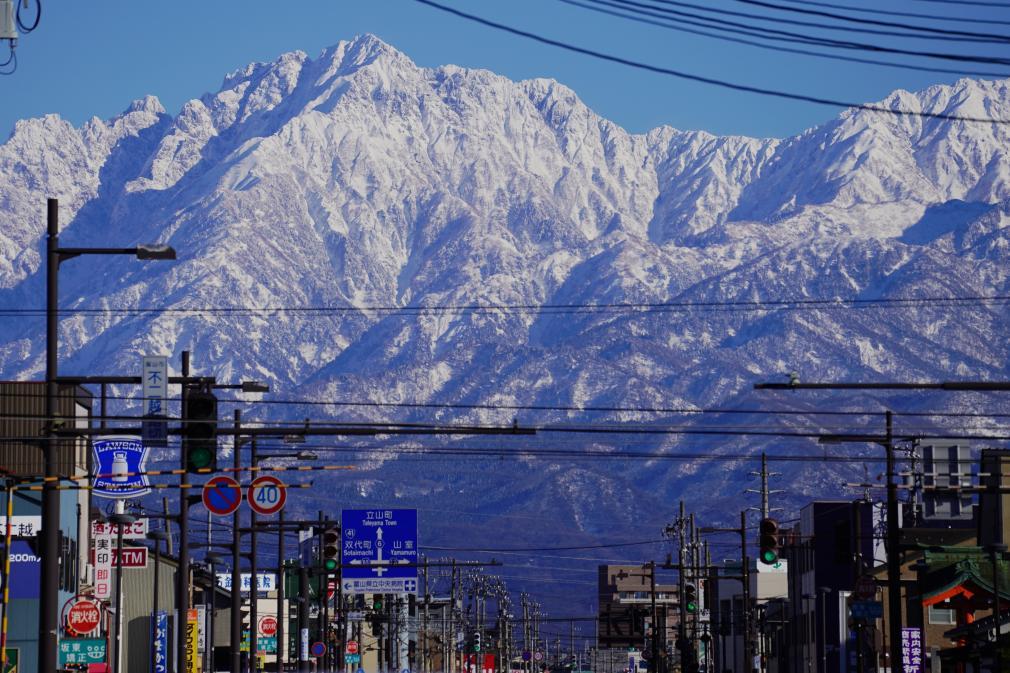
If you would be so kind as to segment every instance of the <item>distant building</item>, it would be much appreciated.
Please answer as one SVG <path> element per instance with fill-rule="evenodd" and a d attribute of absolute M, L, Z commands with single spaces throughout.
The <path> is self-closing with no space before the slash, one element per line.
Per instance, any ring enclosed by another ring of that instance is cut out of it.
<path fill-rule="evenodd" d="M 646 650 L 646 635 L 652 626 L 653 584 L 652 571 L 649 566 L 614 565 L 600 565 L 598 572 L 598 600 L 599 610 L 598 649 Z M 676 637 L 679 607 L 676 584 L 659 583 L 657 575 L 655 586 L 655 596 L 657 631 L 661 636 L 659 647 L 663 652 L 672 651 Z"/>
<path fill-rule="evenodd" d="M 745 616 L 742 567 L 739 561 L 728 561 L 718 568 L 711 597 L 710 616 L 714 641 L 711 669 L 719 673 L 730 672 L 734 673 L 752 671 L 745 661 L 745 632 L 750 629 L 752 664 L 755 658 L 767 658 L 768 609 L 779 604 L 787 596 L 789 565 L 785 559 L 770 565 L 751 559 L 748 568 L 749 605 Z"/>

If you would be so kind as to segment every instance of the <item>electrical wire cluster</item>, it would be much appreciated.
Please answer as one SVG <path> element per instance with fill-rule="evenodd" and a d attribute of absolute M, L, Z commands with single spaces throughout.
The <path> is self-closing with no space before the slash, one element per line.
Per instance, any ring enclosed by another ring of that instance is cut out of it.
<path fill-rule="evenodd" d="M 1010 35 L 978 28 L 971 30 L 949 24 L 963 23 L 963 17 L 913 12 L 896 12 L 809 0 L 729 0 L 730 5 L 745 5 L 739 9 L 679 0 L 557 0 L 566 5 L 661 28 L 772 51 L 907 70 L 1002 78 L 1010 75 L 1010 60 L 997 49 L 1010 43 Z M 431 0 L 413 0 L 418 3 L 486 27 L 560 49 L 641 70 L 731 90 L 796 101 L 880 113 L 895 116 L 967 122 L 1009 124 L 1010 119 L 971 116 L 879 104 L 867 104 L 766 87 L 760 87 L 642 62 L 505 24 Z M 1008 3 L 943 0 L 923 0 L 953 6 L 968 5 L 1007 9 Z M 1006 25 L 1007 21 L 970 20 L 987 26 Z"/>
<path fill-rule="evenodd" d="M 6 60 L 0 63 L 0 75 L 11 75 L 17 70 L 16 44 L 18 33 L 26 35 L 34 31 L 40 23 L 42 11 L 41 0 L 0 0 L 0 42 L 6 41 L 8 48 L 8 56 Z M 34 11 L 29 10 L 34 4 Z"/>

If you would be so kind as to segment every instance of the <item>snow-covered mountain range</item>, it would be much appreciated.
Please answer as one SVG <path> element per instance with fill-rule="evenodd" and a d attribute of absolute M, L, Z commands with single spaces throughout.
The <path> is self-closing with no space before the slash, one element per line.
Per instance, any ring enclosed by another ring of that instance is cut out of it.
<path fill-rule="evenodd" d="M 114 313 L 66 313 L 61 323 L 61 368 L 66 373 L 135 373 L 139 354 L 192 352 L 195 368 L 225 381 L 265 379 L 278 399 L 659 409 L 748 408 L 755 414 L 712 415 L 663 413 L 260 405 L 246 409 L 250 416 L 586 424 L 634 421 L 669 428 L 787 428 L 798 433 L 869 427 L 879 419 L 764 415 L 760 409 L 885 408 L 875 397 L 753 393 L 752 384 L 797 372 L 803 380 L 1007 379 L 1010 328 L 1005 303 L 949 302 L 782 307 L 764 302 L 841 298 L 866 300 L 1010 295 L 1010 124 L 944 121 L 851 110 L 792 139 L 725 137 L 664 127 L 637 136 L 598 116 L 564 85 L 548 80 L 512 81 L 481 69 L 422 68 L 374 36 L 363 36 L 310 57 L 298 51 L 227 75 L 219 91 L 190 101 L 173 117 L 152 96 L 133 103 L 121 116 L 76 127 L 56 116 L 20 121 L 0 151 L 0 307 L 42 308 L 45 197 L 60 198 L 63 244 L 98 246 L 161 240 L 178 249 L 176 263 L 85 256 L 62 267 L 61 308 L 112 308 Z M 352 477 L 333 478 L 307 509 L 366 503 L 418 505 L 434 545 L 466 539 L 500 544 L 656 536 L 680 497 L 729 522 L 742 505 L 750 461 L 589 460 L 391 458 L 378 453 Z M 662 434 L 616 435 L 542 433 L 536 446 L 727 454 L 824 451 L 810 438 Z M 953 85 L 892 94 L 882 106 L 1010 120 L 1009 82 L 964 79 Z M 0 318 L 0 377 L 38 378 L 44 370 L 42 317 Z M 840 472 L 863 469 L 805 461 L 775 465 L 790 502 L 838 488 Z M 997 399 L 908 395 L 887 401 L 899 410 L 1006 408 Z M 505 437 L 463 444 L 521 448 L 526 440 Z M 207 310 L 232 307 L 284 309 L 251 313 Z M 117 311 L 137 307 L 167 307 L 171 312 Z M 476 311 L 416 307 L 487 306 Z M 622 304 L 597 311 L 563 307 Z M 412 438 L 429 447 L 443 440 Z"/>

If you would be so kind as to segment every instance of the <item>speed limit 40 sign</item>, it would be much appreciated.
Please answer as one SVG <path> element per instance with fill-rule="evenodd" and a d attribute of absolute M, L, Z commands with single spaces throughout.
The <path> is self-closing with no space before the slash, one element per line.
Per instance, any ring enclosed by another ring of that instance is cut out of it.
<path fill-rule="evenodd" d="M 253 481 L 247 490 L 247 501 L 250 507 L 258 514 L 267 516 L 275 514 L 282 510 L 286 502 L 287 490 L 283 482 L 275 476 L 265 475 L 257 478 Z"/>

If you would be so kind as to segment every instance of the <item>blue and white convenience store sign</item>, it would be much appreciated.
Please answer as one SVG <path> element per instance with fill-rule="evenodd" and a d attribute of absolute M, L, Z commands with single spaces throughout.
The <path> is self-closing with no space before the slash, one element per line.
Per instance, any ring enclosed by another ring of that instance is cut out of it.
<path fill-rule="evenodd" d="M 138 497 L 150 492 L 148 475 L 142 474 L 146 468 L 148 449 L 139 437 L 127 435 L 97 436 L 93 441 L 94 466 L 93 491 L 95 496 L 118 499 Z"/>

